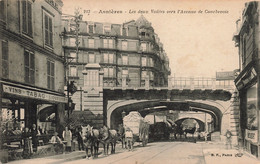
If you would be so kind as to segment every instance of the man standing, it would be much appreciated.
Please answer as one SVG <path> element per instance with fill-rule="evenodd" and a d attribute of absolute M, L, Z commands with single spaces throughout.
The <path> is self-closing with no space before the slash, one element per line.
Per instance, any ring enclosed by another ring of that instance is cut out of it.
<path fill-rule="evenodd" d="M 83 128 L 79 127 L 78 128 L 76 136 L 77 135 L 78 146 L 80 151 L 83 150 L 84 150 L 83 142 L 83 138 L 82 129 Z"/>
<path fill-rule="evenodd" d="M 72 134 L 70 130 L 69 131 L 68 127 L 65 127 L 65 130 L 63 131 L 63 135 L 62 135 L 65 142 L 66 140 L 66 151 L 67 151 L 71 152 L 71 148 L 72 138 Z"/>
<path fill-rule="evenodd" d="M 34 123 L 31 130 L 32 140 L 33 153 L 34 152 L 38 151 L 37 150 L 38 142 L 38 137 L 40 134 L 39 130 L 36 129 L 36 125 Z"/>
<path fill-rule="evenodd" d="M 132 150 L 133 150 L 133 134 L 132 130 L 128 127 L 126 127 L 125 135 L 126 139 L 127 147 L 129 151 Z"/>

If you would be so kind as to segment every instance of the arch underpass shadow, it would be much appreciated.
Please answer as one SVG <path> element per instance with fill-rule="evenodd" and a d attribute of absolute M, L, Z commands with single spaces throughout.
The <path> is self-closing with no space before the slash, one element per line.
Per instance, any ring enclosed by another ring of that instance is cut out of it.
<path fill-rule="evenodd" d="M 198 123 L 200 130 L 201 131 L 205 131 L 205 123 L 201 120 L 196 118 L 190 117 L 184 117 L 186 118 L 182 118 L 175 121 L 174 123 L 178 124 L 182 124 L 185 120 L 189 119 L 193 119 L 194 120 Z"/>
<path fill-rule="evenodd" d="M 149 114 L 154 112 L 171 110 L 182 111 L 197 111 L 204 112 L 210 114 L 213 120 L 214 130 L 215 131 L 220 131 L 221 127 L 222 111 L 217 105 L 211 105 L 204 103 L 200 102 L 186 101 L 170 101 L 150 100 L 127 100 L 123 101 L 115 101 L 114 103 L 110 103 L 108 106 L 107 111 L 107 124 L 110 128 L 117 129 L 118 125 L 123 122 L 122 119 L 122 113 L 123 111 L 127 114 L 132 111 L 137 111 L 144 117 Z"/>

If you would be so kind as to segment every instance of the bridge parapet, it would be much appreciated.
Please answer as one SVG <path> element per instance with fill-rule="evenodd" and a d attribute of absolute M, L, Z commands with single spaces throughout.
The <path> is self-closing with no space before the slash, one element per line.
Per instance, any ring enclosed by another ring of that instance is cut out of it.
<path fill-rule="evenodd" d="M 217 80 L 216 78 L 198 77 L 168 77 L 169 80 L 168 84 L 169 88 L 178 89 L 212 89 L 214 90 L 219 89 L 230 90 L 234 90 L 235 88 L 234 81 L 232 80 Z"/>

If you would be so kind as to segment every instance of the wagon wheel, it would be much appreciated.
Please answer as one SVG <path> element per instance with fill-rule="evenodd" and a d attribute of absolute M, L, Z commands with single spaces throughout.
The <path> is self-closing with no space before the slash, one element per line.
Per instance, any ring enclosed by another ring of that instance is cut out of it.
<path fill-rule="evenodd" d="M 146 146 L 148 142 L 148 137 L 149 139 L 148 134 L 148 133 L 149 132 L 145 131 L 142 137 L 142 145 L 145 146 Z"/>
<path fill-rule="evenodd" d="M 145 133 L 143 133 L 142 136 L 142 146 L 144 147 L 146 145 L 145 140 Z"/>

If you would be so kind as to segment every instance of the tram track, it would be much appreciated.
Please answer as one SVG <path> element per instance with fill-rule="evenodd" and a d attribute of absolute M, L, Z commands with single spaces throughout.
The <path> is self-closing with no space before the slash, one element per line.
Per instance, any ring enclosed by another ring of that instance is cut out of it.
<path fill-rule="evenodd" d="M 120 163 L 120 161 L 124 161 L 128 159 L 131 159 L 131 157 L 140 156 L 143 158 L 147 156 L 146 155 L 150 153 L 155 152 L 157 152 L 153 150 L 155 149 L 159 149 L 157 145 L 157 147 L 153 147 L 153 148 L 146 147 L 142 148 L 142 151 L 137 151 L 137 152 L 132 154 L 116 160 L 109 163 L 109 164 L 113 164 Z M 142 164 L 146 163 L 157 156 L 164 152 L 181 144 L 182 143 L 179 143 L 175 145 L 170 144 L 168 145 L 161 145 L 163 146 L 159 145 L 164 149 L 161 150 L 157 153 L 153 153 L 153 155 L 150 154 L 149 157 L 146 158 L 141 160 L 141 158 L 137 158 L 136 157 L 137 161 L 130 161 L 133 162 L 140 164 L 140 163 Z"/>

